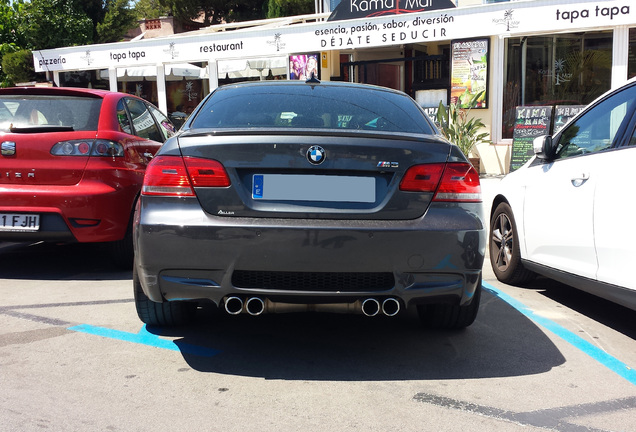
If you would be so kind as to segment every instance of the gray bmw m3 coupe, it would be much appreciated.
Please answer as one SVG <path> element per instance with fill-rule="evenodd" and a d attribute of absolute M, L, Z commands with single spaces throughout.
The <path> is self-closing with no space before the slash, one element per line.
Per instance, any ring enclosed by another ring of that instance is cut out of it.
<path fill-rule="evenodd" d="M 401 92 L 368 85 L 311 80 L 306 82 L 278 81 L 249 82 L 221 87 L 212 92 L 195 110 L 177 135 L 166 142 L 147 168 L 134 222 L 135 264 L 133 277 L 136 309 L 142 322 L 155 325 L 179 325 L 192 320 L 200 303 L 208 300 L 229 314 L 247 313 L 253 315 L 290 310 L 333 311 L 393 316 L 415 307 L 424 325 L 442 328 L 464 328 L 474 321 L 479 307 L 482 269 L 486 240 L 479 175 L 456 146 L 443 139 L 429 118 L 413 99 Z"/>

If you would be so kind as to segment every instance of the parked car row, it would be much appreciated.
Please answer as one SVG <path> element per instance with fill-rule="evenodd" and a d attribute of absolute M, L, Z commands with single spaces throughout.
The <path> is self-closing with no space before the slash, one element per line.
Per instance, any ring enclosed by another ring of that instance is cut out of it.
<path fill-rule="evenodd" d="M 475 320 L 480 304 L 482 268 L 487 242 L 494 274 L 502 282 L 524 286 L 539 273 L 636 310 L 636 283 L 630 278 L 636 237 L 628 218 L 636 209 L 634 187 L 629 175 L 636 150 L 636 80 L 601 97 L 553 136 L 535 139 L 535 158 L 502 180 L 490 208 L 490 234 L 483 213 L 479 175 L 457 146 L 444 139 L 424 111 L 405 93 L 373 86 L 312 80 L 306 82 L 270 81 L 235 84 L 215 89 L 191 114 L 177 134 L 172 123 L 153 105 L 132 95 L 86 89 L 24 88 L 0 89 L 0 241 L 102 242 L 108 245 L 113 263 L 133 268 L 133 288 L 138 317 L 148 325 L 178 325 L 192 321 L 200 302 L 211 302 L 231 315 L 287 311 L 336 310 L 391 317 L 413 306 L 426 326 L 454 329 L 468 327 Z"/>

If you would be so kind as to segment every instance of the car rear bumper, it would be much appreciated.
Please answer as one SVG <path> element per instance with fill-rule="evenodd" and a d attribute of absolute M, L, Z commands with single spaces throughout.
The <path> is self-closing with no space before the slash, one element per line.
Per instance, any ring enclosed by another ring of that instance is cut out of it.
<path fill-rule="evenodd" d="M 481 204 L 433 204 L 424 217 L 415 220 L 397 221 L 360 221 L 219 217 L 204 213 L 195 199 L 181 199 L 178 212 L 170 209 L 170 200 L 143 197 L 135 227 L 136 267 L 144 292 L 152 301 L 209 299 L 218 305 L 228 296 L 249 297 L 255 296 L 281 303 L 349 303 L 370 297 L 378 299 L 396 298 L 405 306 L 426 302 L 450 302 L 464 304 L 470 301 L 479 281 L 485 252 L 486 234 L 481 218 Z"/>
<path fill-rule="evenodd" d="M 0 240 L 15 241 L 102 242 L 121 240 L 124 236 L 129 223 L 134 200 L 138 191 L 132 187 L 120 187 L 94 181 L 89 181 L 70 186 L 0 186 L 0 194 L 2 198 L 0 205 L 0 213 L 14 213 L 40 215 L 40 228 L 36 231 L 0 231 Z"/>

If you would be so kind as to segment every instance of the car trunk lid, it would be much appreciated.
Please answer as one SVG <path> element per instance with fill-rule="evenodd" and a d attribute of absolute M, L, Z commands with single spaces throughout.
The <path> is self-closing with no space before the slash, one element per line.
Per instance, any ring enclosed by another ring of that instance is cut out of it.
<path fill-rule="evenodd" d="M 231 181 L 231 186 L 223 188 L 195 187 L 195 193 L 205 211 L 211 214 L 222 216 L 288 218 L 355 219 L 412 219 L 423 216 L 435 192 L 407 192 L 400 190 L 400 183 L 407 169 L 416 164 L 443 164 L 448 160 L 451 145 L 433 136 L 366 133 L 332 133 L 314 130 L 306 134 L 301 131 L 288 132 L 260 130 L 257 134 L 244 131 L 233 133 L 192 133 L 182 135 L 179 140 L 182 156 L 204 158 L 221 162 Z"/>
<path fill-rule="evenodd" d="M 39 133 L 14 133 L 4 134 L 1 138 L 2 157 L 0 157 L 0 184 L 9 185 L 25 184 L 38 185 L 70 185 L 77 184 L 80 180 L 90 156 L 65 156 L 52 154 L 53 147 L 58 143 L 73 141 L 85 141 L 90 145 L 95 137 L 94 131 L 91 137 L 87 137 L 87 132 Z"/>

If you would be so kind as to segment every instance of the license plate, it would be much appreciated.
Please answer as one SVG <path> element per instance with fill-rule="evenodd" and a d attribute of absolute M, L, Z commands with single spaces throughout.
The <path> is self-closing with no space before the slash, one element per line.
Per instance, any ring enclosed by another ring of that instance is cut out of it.
<path fill-rule="evenodd" d="M 344 176 L 308 175 L 261 174 L 253 175 L 252 198 L 258 200 L 303 201 L 335 202 L 374 203 L 376 199 L 375 181 L 374 177 Z"/>
<path fill-rule="evenodd" d="M 40 223 L 39 215 L 29 214 L 14 214 L 0 213 L 0 231 L 39 231 Z"/>

